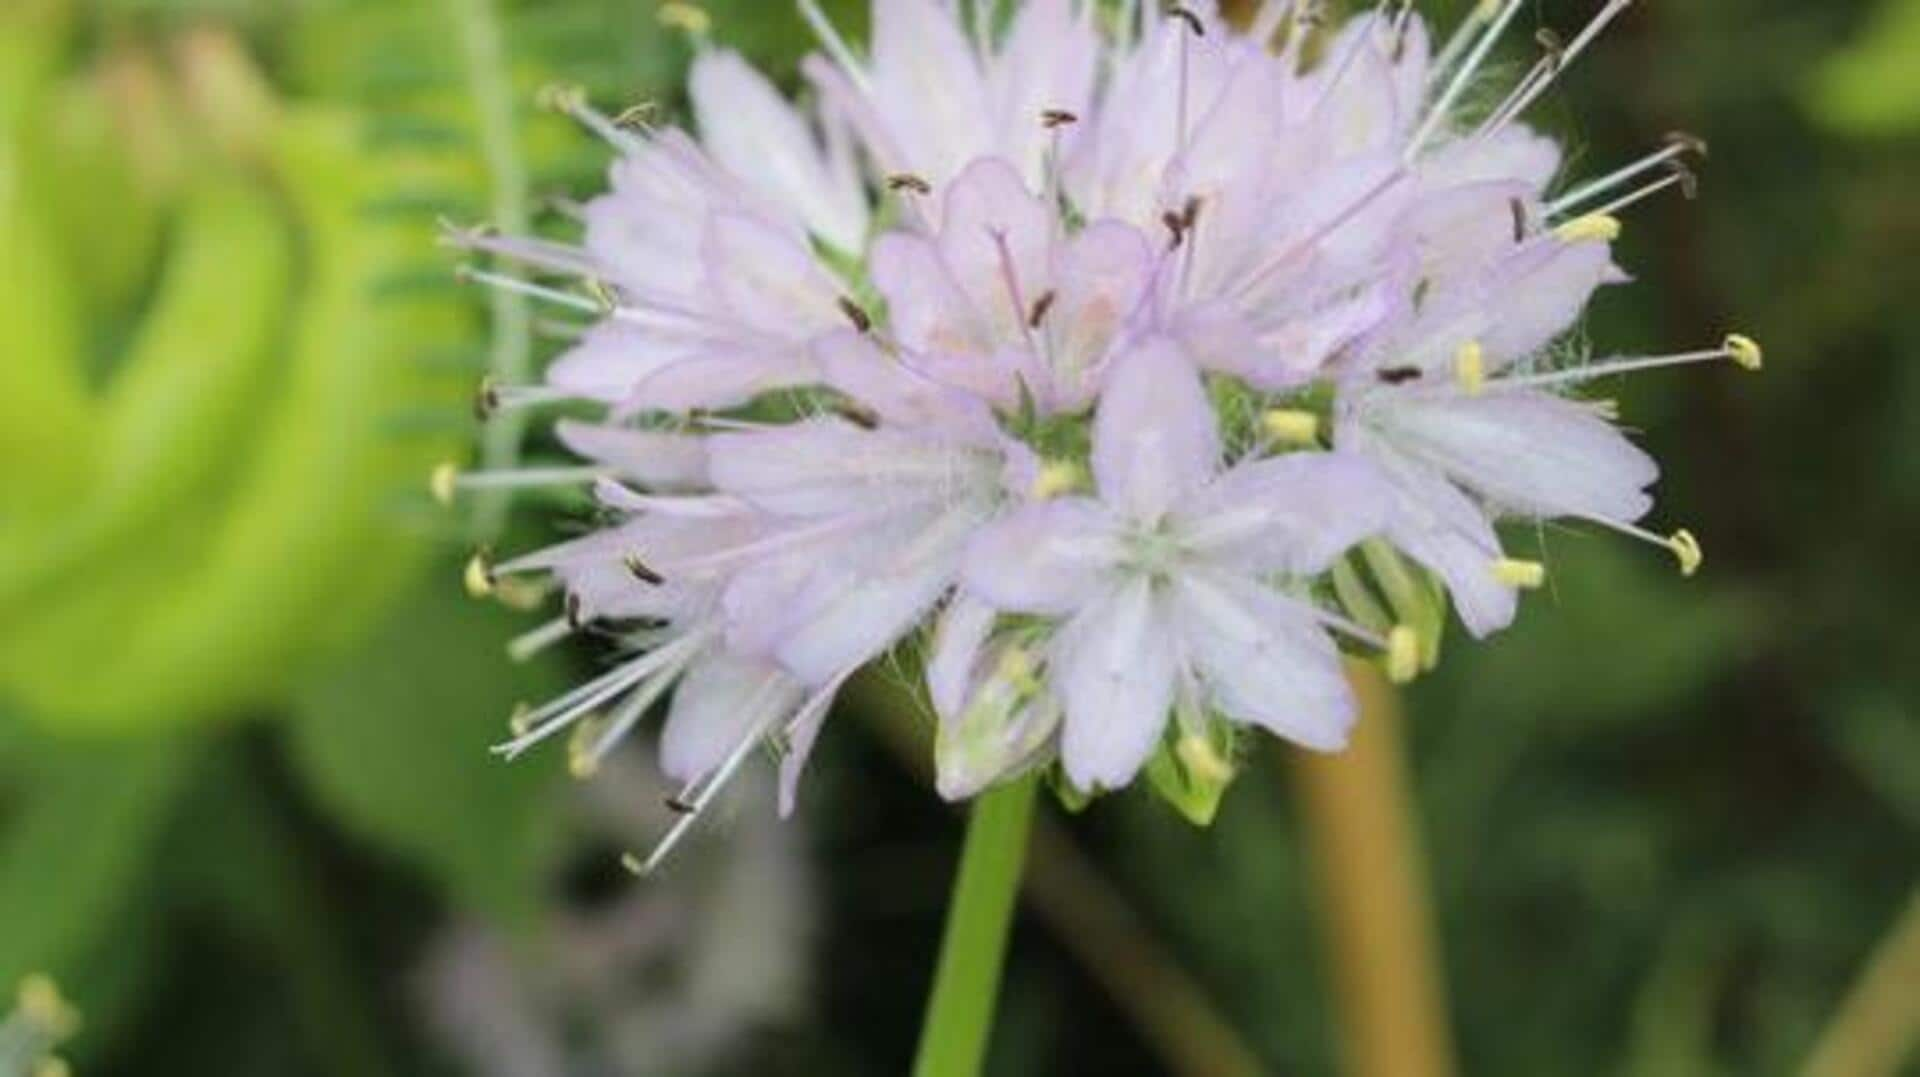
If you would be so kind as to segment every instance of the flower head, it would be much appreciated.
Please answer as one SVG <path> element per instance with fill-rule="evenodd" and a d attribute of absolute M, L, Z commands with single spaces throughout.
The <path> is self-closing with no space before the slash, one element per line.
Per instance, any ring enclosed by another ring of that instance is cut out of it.
<path fill-rule="evenodd" d="M 617 148 L 611 191 L 585 206 L 581 243 L 471 235 L 464 242 L 545 275 L 584 278 L 584 291 L 495 274 L 475 274 L 592 316 L 540 385 L 498 391 L 506 404 L 585 400 L 605 417 L 558 428 L 585 468 L 438 478 L 437 486 L 592 479 L 605 522 L 596 532 L 489 570 L 552 575 L 565 591 L 567 616 L 528 637 L 536 647 L 596 623 L 628 656 L 604 676 L 524 716 L 510 752 L 567 728 L 587 728 L 583 769 L 665 702 L 664 757 L 690 821 L 761 742 L 781 757 L 785 807 L 838 689 L 859 669 L 924 633 L 942 793 L 961 798 L 1030 768 L 1055 766 L 1081 792 L 1120 788 L 1144 769 L 1219 787 L 1232 775 L 1236 730 L 1257 726 L 1311 750 L 1339 750 L 1355 717 L 1340 652 L 1381 654 L 1402 677 L 1435 660 L 1446 595 L 1474 636 L 1502 628 L 1546 566 L 1505 552 L 1501 520 L 1582 520 L 1670 547 L 1691 573 L 1699 544 L 1642 529 L 1657 468 L 1578 387 L 1607 375 L 1716 358 L 1758 366 L 1759 345 L 1740 335 L 1707 352 L 1594 362 L 1567 339 L 1596 288 L 1625 280 L 1612 258 L 1622 210 L 1662 189 L 1691 186 L 1685 139 L 1589 183 L 1567 183 L 1554 141 L 1524 126 L 1525 113 L 1627 4 L 1615 0 L 1489 109 L 1461 106 L 1522 0 L 1485 2 L 1438 48 L 1410 5 L 1383 5 L 1338 27 L 1322 26 L 1317 5 L 1270 0 L 1237 28 L 1205 2 L 1170 7 L 1030 0 L 996 21 L 994 5 L 878 0 L 865 56 L 802 0 L 824 50 L 803 64 L 809 105 L 791 105 L 737 56 L 704 45 L 691 79 L 696 134 L 613 122 L 566 94 L 558 101 Z"/>

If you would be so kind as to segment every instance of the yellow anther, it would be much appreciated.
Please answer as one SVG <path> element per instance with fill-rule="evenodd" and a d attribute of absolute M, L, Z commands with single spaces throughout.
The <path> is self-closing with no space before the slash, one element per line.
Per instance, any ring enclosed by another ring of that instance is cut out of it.
<path fill-rule="evenodd" d="M 1409 625 L 1399 625 L 1392 629 L 1387 639 L 1387 670 L 1389 678 L 1394 684 L 1408 684 L 1418 676 L 1421 667 L 1420 638 L 1416 630 Z"/>
<path fill-rule="evenodd" d="M 1589 401 L 1589 406 L 1595 415 L 1608 421 L 1616 422 L 1620 420 L 1622 412 L 1619 400 L 1612 398 L 1601 398 Z"/>
<path fill-rule="evenodd" d="M 1271 409 L 1262 416 L 1262 425 L 1266 434 L 1275 441 L 1283 444 L 1305 446 L 1317 444 L 1320 436 L 1321 420 L 1314 412 L 1296 409 Z"/>
<path fill-rule="evenodd" d="M 459 473 L 458 465 L 447 461 L 435 468 L 431 474 L 429 482 L 429 489 L 435 501 L 444 507 L 451 507 L 454 501 Z"/>
<path fill-rule="evenodd" d="M 1023 648 L 1011 647 L 1001 653 L 996 668 L 996 678 L 1023 692 L 1035 691 L 1040 686 L 1035 665 L 1030 655 Z"/>
<path fill-rule="evenodd" d="M 64 1039 L 77 1031 L 80 1021 L 79 1014 L 64 997 L 53 980 L 44 974 L 32 974 L 23 979 L 18 989 L 17 1004 L 20 1014 L 43 1033 L 55 1039 Z"/>
<path fill-rule="evenodd" d="M 532 731 L 532 719 L 534 712 L 533 708 L 524 702 L 516 705 L 508 721 L 508 727 L 512 735 L 517 738 L 525 736 Z"/>
<path fill-rule="evenodd" d="M 1042 465 L 1033 484 L 1032 495 L 1035 500 L 1049 500 L 1072 492 L 1081 486 L 1084 476 L 1080 465 L 1067 461 L 1050 461 Z"/>
<path fill-rule="evenodd" d="M 1618 218 L 1604 214 L 1589 214 L 1560 225 L 1555 231 L 1556 237 L 1569 244 L 1594 241 L 1613 242 L 1621 235 L 1623 225 Z"/>
<path fill-rule="evenodd" d="M 630 874 L 637 877 L 645 874 L 644 864 L 640 857 L 630 851 L 622 853 L 620 860 L 621 867 Z"/>
<path fill-rule="evenodd" d="M 586 90 L 578 84 L 554 83 L 541 87 L 535 94 L 536 104 L 545 109 L 563 112 L 573 112 L 585 107 L 587 100 Z"/>
<path fill-rule="evenodd" d="M 1205 782 L 1218 784 L 1231 780 L 1235 771 L 1230 760 L 1222 756 L 1209 738 L 1199 734 L 1190 734 L 1181 738 L 1176 745 L 1176 752 L 1182 762 L 1191 773 Z"/>
<path fill-rule="evenodd" d="M 1546 569 L 1544 564 L 1536 561 L 1506 558 L 1500 558 L 1493 563 L 1493 572 L 1496 579 L 1506 587 L 1523 590 L 1535 590 L 1543 586 L 1546 580 Z"/>
<path fill-rule="evenodd" d="M 1683 576 L 1694 577 L 1704 563 L 1704 553 L 1700 542 L 1690 531 L 1683 529 L 1675 532 L 1668 540 L 1667 544 L 1678 560 Z"/>
<path fill-rule="evenodd" d="M 1729 334 L 1723 345 L 1729 357 L 1740 366 L 1750 371 L 1760 371 L 1764 364 L 1764 352 L 1761 346 L 1754 338 L 1741 334 Z"/>
<path fill-rule="evenodd" d="M 1486 384 L 1485 354 L 1483 346 L 1477 341 L 1468 341 L 1460 346 L 1456 354 L 1454 367 L 1457 382 L 1462 390 L 1470 396 L 1476 396 L 1483 392 Z"/>
<path fill-rule="evenodd" d="M 670 0 L 659 7 L 657 17 L 661 24 L 679 29 L 696 36 L 706 36 L 712 28 L 712 18 L 705 9 L 695 4 Z"/>
<path fill-rule="evenodd" d="M 584 781 L 592 778 L 597 774 L 600 764 L 600 754 L 597 750 L 598 744 L 605 727 L 605 720 L 597 715 L 588 715 L 579 720 L 571 733 L 568 749 L 568 770 L 573 779 Z"/>
<path fill-rule="evenodd" d="M 476 600 L 491 597 L 495 591 L 495 582 L 491 560 L 486 551 L 482 550 L 475 553 L 466 565 L 463 575 L 463 582 L 468 595 Z"/>

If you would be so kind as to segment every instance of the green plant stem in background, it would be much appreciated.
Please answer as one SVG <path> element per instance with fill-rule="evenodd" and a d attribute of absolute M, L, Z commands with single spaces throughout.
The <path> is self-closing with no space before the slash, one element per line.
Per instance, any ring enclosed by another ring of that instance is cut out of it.
<path fill-rule="evenodd" d="M 1920 892 L 1915 893 L 1892 932 L 1874 949 L 1862 978 L 1849 993 L 1831 1023 L 1820 1038 L 1804 1071 L 1805 1077 L 1894 1077 L 1920 1041 Z"/>
<path fill-rule="evenodd" d="M 444 0 L 458 34 L 490 189 L 490 225 L 509 235 L 530 234 L 530 182 L 518 148 L 515 97 L 509 64 L 492 0 Z M 532 318 L 529 299 L 504 289 L 494 289 L 491 296 L 492 348 L 487 368 L 492 379 L 499 384 L 520 384 L 530 379 L 532 364 Z M 517 462 L 525 430 L 525 414 L 511 410 L 490 419 L 482 436 L 481 465 L 488 470 L 510 469 Z M 475 541 L 490 542 L 504 527 L 510 507 L 510 490 L 485 490 L 476 495 L 471 525 Z"/>
<path fill-rule="evenodd" d="M 993 1020 L 1009 932 L 1030 836 L 1039 779 L 1032 775 L 979 796 L 972 810 L 914 1071 L 915 1077 L 971 1077 L 981 1072 Z"/>

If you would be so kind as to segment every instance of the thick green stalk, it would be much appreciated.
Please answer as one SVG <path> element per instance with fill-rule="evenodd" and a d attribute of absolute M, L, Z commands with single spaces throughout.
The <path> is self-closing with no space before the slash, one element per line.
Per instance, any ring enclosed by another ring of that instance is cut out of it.
<path fill-rule="evenodd" d="M 1007 941 L 1029 841 L 1038 780 L 1028 777 L 980 796 L 972 809 L 913 1077 L 974 1077 L 981 1072 L 995 1012 Z"/>

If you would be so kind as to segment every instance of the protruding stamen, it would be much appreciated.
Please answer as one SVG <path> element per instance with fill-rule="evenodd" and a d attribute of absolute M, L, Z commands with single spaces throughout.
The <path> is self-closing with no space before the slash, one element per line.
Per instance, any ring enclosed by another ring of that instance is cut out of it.
<path fill-rule="evenodd" d="M 1563 213 L 1582 203 L 1603 195 L 1646 173 L 1690 154 L 1704 159 L 1707 155 L 1707 144 L 1696 136 L 1681 132 L 1672 132 L 1667 137 L 1664 147 L 1606 175 L 1580 185 L 1557 198 L 1546 207 L 1550 216 Z"/>
<path fill-rule="evenodd" d="M 1630 6 L 1633 0 L 1609 0 L 1609 2 L 1557 56 L 1551 68 L 1511 104 L 1499 110 L 1496 123 L 1488 125 L 1487 132 L 1496 131 L 1525 112 L 1586 49 L 1604 29 Z"/>
<path fill-rule="evenodd" d="M 1469 340 L 1461 345 L 1455 356 L 1454 369 L 1457 384 L 1468 396 L 1478 396 L 1485 390 L 1487 379 L 1484 348 L 1479 341 Z"/>
<path fill-rule="evenodd" d="M 1031 493 L 1035 501 L 1046 501 L 1071 493 L 1080 488 L 1084 480 L 1084 474 L 1080 465 L 1071 461 L 1054 460 L 1043 463 L 1034 481 Z"/>
<path fill-rule="evenodd" d="M 1732 360 L 1745 369 L 1756 372 L 1762 370 L 1764 363 L 1764 352 L 1760 344 L 1752 337 L 1735 333 L 1727 336 L 1723 345 L 1727 354 Z"/>
<path fill-rule="evenodd" d="M 1492 49 L 1523 5 L 1524 0 L 1506 0 L 1502 6 L 1439 98 L 1432 106 L 1420 127 L 1411 138 L 1402 158 L 1407 163 L 1414 161 L 1429 139 L 1433 136 Z"/>
<path fill-rule="evenodd" d="M 1579 383 L 1604 377 L 1670 367 L 1726 360 L 1730 360 L 1747 370 L 1759 370 L 1764 358 L 1759 345 L 1752 337 L 1731 333 L 1720 348 L 1661 356 L 1611 360 L 1536 374 L 1503 377 L 1488 383 L 1495 388 L 1540 388 Z"/>
<path fill-rule="evenodd" d="M 1300 446 L 1310 446 L 1318 443 L 1322 424 L 1319 416 L 1313 412 L 1297 409 L 1270 409 L 1262 415 L 1262 427 L 1267 436 L 1281 444 Z"/>
<path fill-rule="evenodd" d="M 573 627 L 566 618 L 556 618 L 513 639 L 507 646 L 506 650 L 509 657 L 514 663 L 524 663 L 546 649 L 573 634 Z"/>
<path fill-rule="evenodd" d="M 495 592 L 495 577 L 490 552 L 484 548 L 475 552 L 467 563 L 463 572 L 463 583 L 466 593 L 474 599 L 484 599 L 492 596 Z"/>
<path fill-rule="evenodd" d="M 598 715 L 590 715 L 580 719 L 575 725 L 568 741 L 568 768 L 570 776 L 579 781 L 591 780 L 598 772 L 601 758 L 593 752 L 592 746 L 601 734 L 606 719 Z"/>
<path fill-rule="evenodd" d="M 624 153 L 637 152 L 645 147 L 644 140 L 589 105 L 585 88 L 574 84 L 554 84 L 541 88 L 535 95 L 536 102 L 540 107 L 565 114 Z"/>
<path fill-rule="evenodd" d="M 681 30 L 697 38 L 705 38 L 710 34 L 712 27 L 712 17 L 703 7 L 680 0 L 669 0 L 661 4 L 657 12 L 658 21 L 663 25 Z"/>
<path fill-rule="evenodd" d="M 1176 753 L 1186 768 L 1203 781 L 1216 784 L 1226 782 L 1234 776 L 1235 771 L 1231 761 L 1220 754 L 1209 738 L 1198 734 L 1190 734 L 1181 738 L 1176 745 Z"/>
<path fill-rule="evenodd" d="M 1592 213 L 1577 218 L 1555 228 L 1555 236 L 1564 243 L 1573 244 L 1588 242 L 1614 242 L 1622 233 L 1623 227 L 1619 219 L 1608 214 Z"/>
<path fill-rule="evenodd" d="M 1704 562 L 1704 550 L 1696 537 L 1690 530 L 1682 529 L 1674 532 L 1667 540 L 1667 545 L 1677 558 L 1683 576 L 1691 578 L 1697 574 Z"/>
<path fill-rule="evenodd" d="M 429 488 L 436 501 L 443 505 L 451 505 L 459 492 L 474 490 L 506 490 L 589 484 L 610 476 L 605 468 L 585 466 L 579 467 L 526 468 L 485 471 L 463 472 L 450 461 L 434 469 L 429 478 Z"/>
<path fill-rule="evenodd" d="M 1546 583 L 1546 568 L 1541 562 L 1521 559 L 1501 558 L 1493 562 L 1492 571 L 1496 580 L 1504 586 L 1519 590 L 1537 590 Z"/>
<path fill-rule="evenodd" d="M 1390 631 L 1387 642 L 1386 662 L 1389 679 L 1395 684 L 1403 685 L 1410 683 L 1417 678 L 1421 667 L 1420 638 L 1418 632 L 1410 625 L 1398 625 Z"/>
<path fill-rule="evenodd" d="M 1690 200 L 1698 195 L 1698 179 L 1696 174 L 1678 163 L 1669 163 L 1669 175 L 1659 180 L 1651 182 L 1595 210 L 1595 215 L 1609 215 L 1618 213 L 1672 187 L 1680 186 L 1684 196 Z"/>
<path fill-rule="evenodd" d="M 816 0 L 796 0 L 800 13 L 827 52 L 863 94 L 871 96 L 872 88 L 863 64 L 857 58 L 845 40 L 819 6 Z"/>

